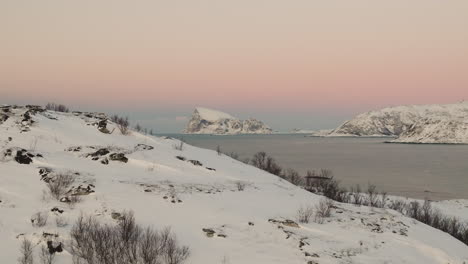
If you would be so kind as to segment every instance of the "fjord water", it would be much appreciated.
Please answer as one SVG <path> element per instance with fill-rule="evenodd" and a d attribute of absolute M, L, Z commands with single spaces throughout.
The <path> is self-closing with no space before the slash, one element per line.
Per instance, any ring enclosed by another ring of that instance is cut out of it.
<path fill-rule="evenodd" d="M 434 200 L 463 198 L 468 200 L 468 145 L 433 145 L 411 144 L 388 144 L 383 142 L 389 139 L 383 138 L 336 138 L 306 137 L 300 134 L 277 134 L 273 135 L 246 135 L 226 136 L 204 135 L 171 135 L 178 138 L 182 138 L 189 144 L 203 148 L 216 149 L 219 144 L 223 152 L 237 152 L 241 159 L 249 158 L 258 151 L 264 151 L 274 157 L 281 166 L 293 168 L 304 174 L 308 170 L 331 169 L 343 185 L 348 187 L 360 184 L 363 189 L 370 183 L 376 185 L 378 189 L 396 195 L 415 198 L 426 198 Z"/>

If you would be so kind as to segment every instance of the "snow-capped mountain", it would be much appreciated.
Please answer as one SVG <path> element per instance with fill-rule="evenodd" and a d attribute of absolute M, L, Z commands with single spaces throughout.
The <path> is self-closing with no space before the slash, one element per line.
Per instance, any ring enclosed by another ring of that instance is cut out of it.
<path fill-rule="evenodd" d="M 92 215 L 100 222 L 113 226 L 118 222 L 120 213 L 126 210 L 133 210 L 137 221 L 144 226 L 171 227 L 181 244 L 189 246 L 191 253 L 186 263 L 197 264 L 238 263 L 248 264 L 375 263 L 461 263 L 468 261 L 468 246 L 447 234 L 391 210 L 337 203 L 331 208 L 331 216 L 321 223 L 300 223 L 296 220 L 298 209 L 308 206 L 314 209 L 323 198 L 291 184 L 273 175 L 213 151 L 185 145 L 181 148 L 175 148 L 180 142 L 171 138 L 149 136 L 132 131 L 124 136 L 104 114 L 76 112 L 70 113 L 51 112 L 35 106 L 19 107 L 0 107 L 1 118 L 0 125 L 0 263 L 17 263 L 21 241 L 25 239 L 32 241 L 36 264 L 42 246 L 51 243 L 63 247 L 56 255 L 55 264 L 71 264 L 70 231 L 79 215 Z M 46 187 L 60 175 L 72 175 L 74 179 L 68 191 L 59 197 L 52 197 Z M 450 213 L 468 219 L 467 206 L 450 207 Z M 42 225 L 37 224 L 39 212 L 42 216 Z M 72 197 L 81 197 L 72 203 Z"/>
<path fill-rule="evenodd" d="M 390 107 L 361 114 L 332 131 L 328 136 L 386 136 L 398 138 L 393 142 L 424 143 L 468 143 L 468 102 L 461 102 L 461 103 L 441 105 L 417 105 Z"/>
<path fill-rule="evenodd" d="M 188 123 L 184 133 L 195 134 L 221 134 L 225 135 L 240 134 L 268 134 L 272 133 L 272 129 L 260 121 L 252 118 L 245 120 L 241 120 L 223 112 L 201 107 L 197 107 L 194 111 L 191 118 Z"/>

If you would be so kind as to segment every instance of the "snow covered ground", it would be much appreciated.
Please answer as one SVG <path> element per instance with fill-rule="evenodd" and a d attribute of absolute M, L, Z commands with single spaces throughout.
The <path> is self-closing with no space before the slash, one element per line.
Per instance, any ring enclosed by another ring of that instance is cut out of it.
<path fill-rule="evenodd" d="M 57 264 L 71 263 L 71 257 L 67 250 L 68 233 L 75 219 L 82 213 L 98 217 L 101 221 L 113 223 L 112 213 L 133 210 L 139 224 L 159 227 L 170 226 L 182 243 L 190 247 L 191 255 L 187 263 L 213 264 L 222 263 L 242 264 L 281 263 L 301 264 L 326 263 L 468 263 L 468 247 L 447 234 L 390 210 L 335 203 L 331 216 L 322 223 L 288 224 L 288 220 L 296 221 L 297 209 L 306 206 L 315 207 L 323 197 L 305 191 L 275 176 L 210 150 L 184 145 L 182 150 L 176 150 L 180 142 L 171 138 L 147 136 L 132 131 L 130 135 L 122 135 L 112 122 L 107 123 L 106 130 L 102 129 L 102 116 L 88 113 L 64 113 L 48 112 L 25 115 L 28 108 L 1 108 L 7 118 L 0 119 L 0 186 L 0 263 L 17 263 L 20 242 L 24 237 L 32 240 L 37 254 L 40 245 L 51 239 L 50 233 L 58 236 L 52 239 L 65 243 L 65 251 L 57 254 Z M 77 177 L 75 185 L 90 186 L 94 192 L 82 196 L 81 201 L 74 205 L 58 201 L 48 195 L 40 173 L 40 169 L 43 174 L 53 175 L 62 172 L 74 173 Z M 448 201 L 438 204 L 449 213 L 468 218 L 466 204 Z M 35 228 L 30 220 L 37 211 L 48 215 L 47 225 Z M 29 161 L 23 154 L 30 153 L 32 163 L 21 164 L 16 161 Z M 212 237 L 205 235 L 204 228 L 212 229 L 216 234 Z M 66 226 L 56 224 L 57 220 L 69 222 Z M 64 212 L 50 211 L 56 207 Z M 110 135 L 100 131 L 114 131 Z"/>

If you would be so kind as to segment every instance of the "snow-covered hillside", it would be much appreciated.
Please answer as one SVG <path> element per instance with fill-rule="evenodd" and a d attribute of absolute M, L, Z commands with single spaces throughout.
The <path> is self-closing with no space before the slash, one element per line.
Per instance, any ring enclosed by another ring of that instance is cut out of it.
<path fill-rule="evenodd" d="M 419 105 L 401 106 L 386 108 L 361 114 L 332 131 L 328 136 L 383 136 L 398 137 L 394 142 L 420 143 L 468 143 L 468 102 L 461 102 L 461 103 L 441 105 Z"/>
<path fill-rule="evenodd" d="M 206 108 L 197 107 L 194 111 L 184 132 L 192 134 L 222 134 L 226 135 L 239 134 L 268 134 L 272 133 L 272 129 L 260 121 L 252 118 L 245 120 L 240 120 L 226 113 Z"/>
<path fill-rule="evenodd" d="M 239 263 L 256 264 L 369 263 L 468 263 L 468 247 L 449 235 L 391 210 L 335 203 L 329 218 L 322 223 L 295 223 L 297 210 L 305 206 L 315 207 L 322 198 L 293 185 L 275 176 L 210 150 L 185 145 L 178 151 L 179 141 L 170 138 L 148 136 L 132 131 L 130 135 L 122 135 L 112 122 L 107 120 L 105 115 L 93 113 L 61 113 L 45 111 L 37 107 L 2 107 L 0 128 L 0 263 L 17 263 L 20 243 L 24 237 L 33 241 L 36 257 L 40 247 L 50 240 L 64 243 L 64 252 L 57 253 L 56 264 L 72 263 L 68 247 L 69 231 L 79 214 L 93 215 L 103 222 L 113 224 L 116 213 L 133 209 L 137 221 L 143 225 L 159 227 L 170 226 L 182 244 L 190 246 L 191 254 L 187 263 L 200 264 Z M 61 173 L 74 175 L 76 179 L 70 192 L 82 198 L 75 204 L 70 204 L 65 195 L 58 201 L 48 195 L 45 181 Z M 40 228 L 30 223 L 38 211 L 47 216 L 48 222 Z"/>

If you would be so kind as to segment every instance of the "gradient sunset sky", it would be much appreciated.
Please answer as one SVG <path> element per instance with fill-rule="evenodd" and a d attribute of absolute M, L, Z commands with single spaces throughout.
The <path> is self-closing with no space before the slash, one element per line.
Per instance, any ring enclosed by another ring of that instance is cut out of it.
<path fill-rule="evenodd" d="M 408 104 L 450 103 L 468 99 L 468 0 L 322 0 L 231 0 L 148 1 L 114 0 L 42 0 L 38 1 L 16 0 L 1 0 L 0 5 L 0 103 L 30 103 L 43 104 L 49 101 L 64 103 L 75 109 L 127 113 L 135 120 L 159 132 L 176 132 L 183 128 L 194 107 L 201 106 L 216 108 L 242 118 L 253 116 L 263 120 L 277 130 L 287 131 L 295 127 L 308 128 L 332 128 L 357 113 L 387 106 Z"/>

